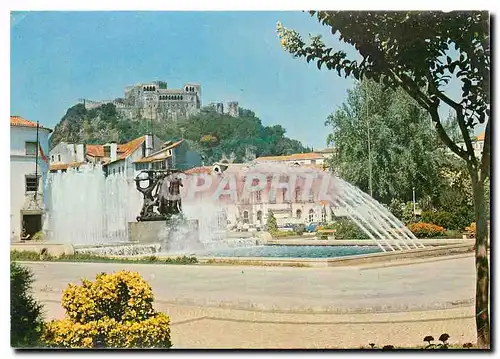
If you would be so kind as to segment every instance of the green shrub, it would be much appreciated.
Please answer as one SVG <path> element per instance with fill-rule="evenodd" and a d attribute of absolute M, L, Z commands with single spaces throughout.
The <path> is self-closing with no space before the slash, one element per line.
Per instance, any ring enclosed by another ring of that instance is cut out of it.
<path fill-rule="evenodd" d="M 401 220 L 403 219 L 403 210 L 405 206 L 403 202 L 402 202 L 397 199 L 393 198 L 389 206 L 389 211 L 396 217 Z"/>
<path fill-rule="evenodd" d="M 16 348 L 29 347 L 36 347 L 40 344 L 39 340 L 43 327 L 42 307 L 31 294 L 33 279 L 33 274 L 30 269 L 24 267 L 15 262 L 11 262 L 10 267 L 10 288 L 11 292 L 10 303 L 11 325 L 11 346 Z"/>
<path fill-rule="evenodd" d="M 466 224 L 455 214 L 449 212 L 443 211 L 423 211 L 420 218 L 421 222 L 428 223 L 432 223 L 450 230 L 459 230 L 463 229 Z"/>
<path fill-rule="evenodd" d="M 43 342 L 50 347 L 71 348 L 171 348 L 170 336 L 169 317 L 154 310 L 152 289 L 149 285 L 138 273 L 126 271 L 116 273 L 108 274 L 104 273 L 98 274 L 95 281 L 83 280 L 81 285 L 70 284 L 63 294 L 62 305 L 66 312 L 66 319 L 52 321 L 46 325 L 42 336 Z"/>
<path fill-rule="evenodd" d="M 415 222 L 414 206 L 412 202 L 407 202 L 404 207 L 402 215 L 402 222 L 406 225 L 408 225 L 410 223 Z"/>
<path fill-rule="evenodd" d="M 268 214 L 266 226 L 267 231 L 271 233 L 271 234 L 278 231 L 278 228 L 277 221 L 272 211 L 269 211 Z"/>
<path fill-rule="evenodd" d="M 441 236 L 445 236 L 445 229 L 442 227 L 434 224 L 428 223 L 419 222 L 417 223 L 413 223 L 408 225 L 408 229 L 418 238 L 429 238 Z"/>
<path fill-rule="evenodd" d="M 36 261 L 40 260 L 40 254 L 34 251 L 18 251 L 14 250 L 10 252 L 10 257 L 11 261 Z"/>
<path fill-rule="evenodd" d="M 45 235 L 42 231 L 38 231 L 40 232 L 35 233 L 32 238 L 33 241 L 41 241 L 45 240 Z"/>
<path fill-rule="evenodd" d="M 270 232 L 273 237 L 276 238 L 280 238 L 294 236 L 298 235 L 293 231 L 284 231 L 276 230 L 278 231 Z"/>
<path fill-rule="evenodd" d="M 343 240 L 348 239 L 368 239 L 367 234 L 360 229 L 352 220 L 348 219 L 343 219 L 336 222 L 332 225 L 324 226 L 321 228 L 326 229 L 335 229 L 335 238 Z"/>
<path fill-rule="evenodd" d="M 99 256 L 91 254 L 76 253 L 74 254 L 63 254 L 59 257 L 55 257 L 48 254 L 44 255 L 40 255 L 39 253 L 32 251 L 11 251 L 11 261 L 49 261 L 72 262 L 94 262 L 117 263 L 127 263 L 176 264 L 182 265 L 193 264 L 197 264 L 198 262 L 197 258 L 185 256 L 173 258 L 159 258 L 155 256 L 150 256 L 143 258 L 134 259 L 126 258 L 111 257 Z"/>

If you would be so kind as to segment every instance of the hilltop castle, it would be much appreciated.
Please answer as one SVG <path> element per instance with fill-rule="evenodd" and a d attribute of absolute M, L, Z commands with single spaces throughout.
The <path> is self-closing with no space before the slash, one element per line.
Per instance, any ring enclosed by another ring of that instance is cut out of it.
<path fill-rule="evenodd" d="M 95 101 L 84 99 L 78 100 L 85 105 L 86 109 L 92 109 L 108 103 L 114 104 L 117 110 L 126 117 L 133 119 L 141 117 L 143 118 L 157 120 L 177 120 L 183 118 L 188 118 L 199 113 L 202 107 L 201 92 L 201 85 L 194 83 L 187 83 L 180 89 L 168 89 L 167 82 L 163 81 L 153 81 L 155 82 L 125 87 L 125 97 L 113 100 Z M 228 102 L 226 106 L 226 112 L 222 103 L 210 104 L 209 106 L 214 108 L 218 113 L 226 113 L 234 117 L 239 117 L 238 102 Z"/>

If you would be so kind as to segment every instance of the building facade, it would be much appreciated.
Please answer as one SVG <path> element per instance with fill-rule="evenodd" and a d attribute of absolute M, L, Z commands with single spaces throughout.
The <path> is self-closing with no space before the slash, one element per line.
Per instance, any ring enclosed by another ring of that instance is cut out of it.
<path fill-rule="evenodd" d="M 201 157 L 199 153 L 189 150 L 186 142 L 182 139 L 177 141 L 168 141 L 162 144 L 161 149 L 149 154 L 149 155 L 137 160 L 134 163 L 136 176 L 141 170 L 175 169 L 184 171 L 201 165 Z"/>
<path fill-rule="evenodd" d="M 317 165 L 321 166 L 326 165 L 326 159 L 332 154 L 328 152 L 322 153 L 311 152 L 309 153 L 300 153 L 288 155 L 280 156 L 263 156 L 256 159 L 257 162 L 278 162 L 303 165 Z"/>
<path fill-rule="evenodd" d="M 160 150 L 163 143 L 158 137 L 150 135 L 144 135 L 124 144 L 110 143 L 99 145 L 70 144 L 64 143 L 60 143 L 50 151 L 50 172 L 65 171 L 70 167 L 77 168 L 84 166 L 88 163 L 96 164 L 98 163 L 102 165 L 106 175 L 117 174 L 124 174 L 128 179 L 133 179 L 135 174 L 135 167 L 134 162 L 147 156 L 156 151 Z"/>
<path fill-rule="evenodd" d="M 43 199 L 43 185 L 47 177 L 48 169 L 48 159 L 45 154 L 49 152 L 48 138 L 52 130 L 41 125 L 37 128 L 37 124 L 18 116 L 11 116 L 10 121 L 10 167 L 11 199 L 10 212 L 11 240 L 30 239 L 33 235 L 42 230 L 45 207 Z M 38 165 L 36 162 L 38 152 Z M 37 131 L 38 133 L 38 146 L 37 143 Z"/>
<path fill-rule="evenodd" d="M 307 224 L 313 222 L 332 222 L 335 218 L 347 215 L 341 208 L 332 208 L 328 202 L 322 201 L 318 198 L 320 191 L 321 183 L 313 183 L 309 193 L 304 193 L 305 181 L 298 179 L 295 184 L 296 188 L 287 196 L 288 189 L 280 189 L 275 192 L 270 190 L 273 177 L 268 175 L 266 187 L 262 190 L 254 192 L 246 198 L 237 197 L 235 201 L 222 199 L 218 201 L 225 211 L 229 228 L 234 229 L 243 227 L 252 228 L 263 228 L 267 222 L 269 213 L 272 212 L 279 226 L 287 224 Z M 230 164 L 223 176 L 234 176 L 236 185 L 240 194 L 243 192 L 245 172 L 252 167 L 251 164 Z M 185 172 L 188 176 L 213 175 L 213 168 L 205 166 L 191 169 Z M 198 201 L 213 200 L 210 196 L 216 191 L 212 188 L 194 198 Z M 314 171 L 323 171 L 318 165 L 300 165 L 310 168 Z M 279 182 L 288 182 L 287 176 L 283 175 Z M 189 191 L 193 184 L 186 184 L 185 191 Z M 193 200 L 187 193 L 187 201 Z M 212 183 L 212 187 L 217 187 L 217 183 Z M 201 196 L 208 196 L 207 199 Z"/>

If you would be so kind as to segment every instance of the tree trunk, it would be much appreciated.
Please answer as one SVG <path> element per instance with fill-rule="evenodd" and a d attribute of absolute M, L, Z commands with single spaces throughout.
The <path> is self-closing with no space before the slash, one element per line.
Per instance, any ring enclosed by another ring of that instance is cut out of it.
<path fill-rule="evenodd" d="M 473 195 L 475 211 L 476 227 L 475 257 L 476 271 L 476 299 L 475 306 L 477 337 L 477 344 L 480 349 L 490 349 L 490 329 L 489 306 L 489 265 L 487 248 L 488 244 L 488 234 L 485 197 L 484 183 L 480 182 L 475 172 L 472 176 Z"/>

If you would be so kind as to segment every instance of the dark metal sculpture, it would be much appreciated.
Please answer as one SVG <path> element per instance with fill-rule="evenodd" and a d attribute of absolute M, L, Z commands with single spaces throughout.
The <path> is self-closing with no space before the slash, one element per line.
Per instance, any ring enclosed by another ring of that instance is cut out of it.
<path fill-rule="evenodd" d="M 157 221 L 170 219 L 173 215 L 182 216 L 182 207 L 180 195 L 180 187 L 183 187 L 182 180 L 176 175 L 180 172 L 176 170 L 143 170 L 135 177 L 136 186 L 137 190 L 143 194 L 143 206 L 139 215 L 136 221 Z M 144 182 L 148 183 L 145 188 L 140 185 Z M 142 176 L 146 173 L 146 177 Z"/>

